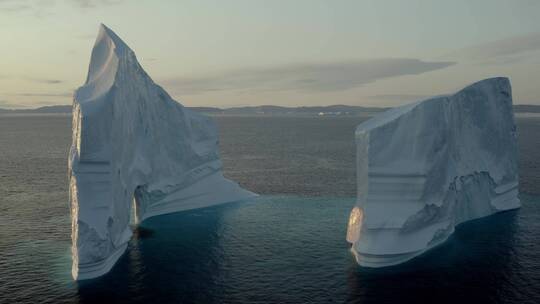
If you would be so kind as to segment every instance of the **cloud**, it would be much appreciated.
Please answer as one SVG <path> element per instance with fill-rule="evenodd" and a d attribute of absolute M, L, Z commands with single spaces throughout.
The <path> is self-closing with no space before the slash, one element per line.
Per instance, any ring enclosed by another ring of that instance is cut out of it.
<path fill-rule="evenodd" d="M 22 93 L 14 94 L 14 96 L 29 97 L 69 97 L 73 96 L 73 93 L 69 92 L 64 92 L 66 93 Z"/>
<path fill-rule="evenodd" d="M 9 13 L 15 13 L 30 10 L 31 8 L 31 7 L 26 5 L 22 5 L 16 4 L 18 5 L 2 6 L 0 8 L 0 12 Z"/>
<path fill-rule="evenodd" d="M 260 68 L 242 69 L 204 77 L 188 77 L 169 79 L 162 81 L 165 85 L 181 94 L 189 95 L 211 91 L 234 90 L 265 91 L 281 91 L 292 90 L 308 92 L 340 91 L 355 88 L 381 79 L 406 75 L 414 75 L 445 68 L 456 63 L 446 61 L 432 62 L 426 62 L 418 59 L 402 58 L 384 58 L 358 61 L 346 61 L 330 63 L 302 64 L 294 64 L 283 66 Z"/>
<path fill-rule="evenodd" d="M 30 5 L 29 6 L 25 0 L 0 0 L 0 12 L 5 13 L 16 13 L 29 10 L 33 8 Z"/>
<path fill-rule="evenodd" d="M 389 102 L 409 102 L 422 100 L 431 97 L 431 95 L 426 95 L 406 94 L 378 94 L 380 95 L 375 95 L 369 96 L 367 97 L 374 99 Z"/>
<path fill-rule="evenodd" d="M 540 50 L 540 32 L 536 32 L 523 35 L 515 36 L 476 45 L 455 51 L 446 55 L 445 58 L 455 58 L 457 59 L 474 61 L 489 64 L 501 64 L 512 63 L 530 58 L 527 53 Z"/>
<path fill-rule="evenodd" d="M 9 109 L 20 108 L 21 106 L 23 107 L 26 105 L 22 105 L 14 103 L 12 101 L 4 99 L 0 99 L 0 108 L 5 109 Z"/>
<path fill-rule="evenodd" d="M 55 5 L 55 0 L 0 0 L 0 13 L 10 14 L 15 13 L 32 13 L 35 17 L 40 18 L 46 16 L 51 15 L 51 10 Z"/>
<path fill-rule="evenodd" d="M 13 13 L 23 13 L 28 12 L 33 13 L 37 17 L 42 17 L 47 15 L 51 15 L 57 3 L 57 0 L 0 0 L 0 13 L 4 13 L 8 14 Z M 64 0 L 64 2 L 83 9 L 90 9 L 102 6 L 116 5 L 125 1 L 123 0 Z"/>
<path fill-rule="evenodd" d="M 123 0 L 68 0 L 71 2 L 82 8 L 93 8 L 104 5 L 112 5 L 119 4 L 123 2 Z"/>
<path fill-rule="evenodd" d="M 9 75 L 0 75 L 0 79 L 21 79 L 32 82 L 36 83 L 47 84 L 57 84 L 64 83 L 64 81 L 62 80 L 45 78 L 41 78 L 25 76 L 15 75 L 7 76 Z"/>
<path fill-rule="evenodd" d="M 37 78 L 31 77 L 22 77 L 25 79 L 29 81 L 38 83 L 47 84 L 56 84 L 63 83 L 63 81 L 62 80 L 54 79 Z"/>

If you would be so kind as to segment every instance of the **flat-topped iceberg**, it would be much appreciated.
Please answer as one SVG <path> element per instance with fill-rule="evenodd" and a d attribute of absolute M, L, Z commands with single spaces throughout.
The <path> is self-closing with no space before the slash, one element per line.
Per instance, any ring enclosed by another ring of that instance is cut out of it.
<path fill-rule="evenodd" d="M 451 96 L 436 97 L 389 110 L 359 125 L 355 134 L 357 146 L 357 203 L 351 212 L 346 239 L 352 244 L 352 251 L 360 265 L 371 267 L 381 267 L 402 263 L 443 242 L 452 234 L 456 226 L 465 221 L 482 217 L 498 212 L 519 207 L 518 187 L 517 137 L 512 108 L 511 87 L 508 78 L 491 78 L 471 85 Z"/>
<path fill-rule="evenodd" d="M 222 175 L 216 127 L 211 119 L 188 110 L 171 98 L 160 86 L 156 85 L 139 64 L 133 51 L 115 34 L 105 26 L 101 26 L 92 54 L 86 83 L 75 92 L 73 106 L 73 140 L 69 159 L 73 254 L 72 274 L 75 280 L 93 278 L 108 272 L 125 250 L 132 233 L 129 226 L 131 213 L 135 208 L 136 218 L 140 221 L 156 215 L 246 199 L 256 195 L 243 189 Z"/>

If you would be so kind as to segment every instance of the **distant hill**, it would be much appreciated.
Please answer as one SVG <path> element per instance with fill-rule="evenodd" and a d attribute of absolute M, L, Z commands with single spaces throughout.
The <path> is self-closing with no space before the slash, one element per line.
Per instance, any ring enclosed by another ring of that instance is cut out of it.
<path fill-rule="evenodd" d="M 278 106 L 264 105 L 260 106 L 237 107 L 224 109 L 212 107 L 187 107 L 191 110 L 198 112 L 210 114 L 241 115 L 355 115 L 368 113 L 381 112 L 387 108 L 375 108 L 355 106 L 340 105 L 304 107 L 286 107 Z M 72 105 L 58 105 L 54 106 L 49 106 L 32 109 L 0 109 L 0 113 L 17 114 L 50 114 L 54 113 L 63 114 L 71 113 L 72 109 Z"/>
<path fill-rule="evenodd" d="M 49 106 L 41 107 L 33 109 L 4 109 L 0 108 L 0 114 L 72 114 L 72 105 L 55 105 L 53 106 Z M 210 107 L 191 107 L 190 109 L 194 111 L 206 113 L 211 114 L 218 114 L 223 112 L 223 109 L 216 108 Z"/>
<path fill-rule="evenodd" d="M 515 113 L 540 113 L 540 106 L 538 105 L 514 105 L 513 108 Z"/>
<path fill-rule="evenodd" d="M 224 110 L 219 108 L 211 107 L 188 107 L 190 110 L 202 113 L 211 114 L 219 114 L 223 113 Z"/>
<path fill-rule="evenodd" d="M 314 106 L 292 107 L 288 107 L 264 105 L 264 106 L 237 107 L 233 108 L 224 109 L 224 114 L 249 115 L 355 115 L 380 112 L 386 110 L 387 108 L 363 107 L 359 106 L 338 105 L 324 106 Z"/>
<path fill-rule="evenodd" d="M 0 108 L 0 113 L 4 113 L 23 114 L 27 113 L 30 114 L 52 114 L 71 113 L 72 111 L 72 106 L 70 105 L 55 105 L 53 106 L 46 106 L 34 109 L 4 109 Z"/>
<path fill-rule="evenodd" d="M 319 106 L 287 107 L 267 105 L 257 106 L 236 107 L 223 109 L 214 107 L 187 107 L 194 111 L 209 114 L 242 115 L 324 115 L 337 116 L 350 115 L 352 116 L 364 114 L 373 114 L 387 110 L 388 108 L 367 107 L 343 105 Z M 72 105 L 55 105 L 53 106 L 47 106 L 34 109 L 4 109 L 0 108 L 0 114 L 70 114 L 72 111 Z M 514 105 L 514 113 L 540 113 L 540 105 Z"/>

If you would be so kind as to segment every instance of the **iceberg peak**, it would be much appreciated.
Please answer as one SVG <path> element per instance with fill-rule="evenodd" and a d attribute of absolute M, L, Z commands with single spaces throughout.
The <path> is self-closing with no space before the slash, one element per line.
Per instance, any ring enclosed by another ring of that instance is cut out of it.
<path fill-rule="evenodd" d="M 131 70 L 142 70 L 138 62 L 134 53 L 113 31 L 103 24 L 101 24 L 92 52 L 86 81 L 84 85 L 76 91 L 75 96 L 78 101 L 82 103 L 92 101 L 96 101 L 99 97 L 108 92 L 115 81 L 119 70 L 126 70 L 129 65 L 133 66 Z"/>
<path fill-rule="evenodd" d="M 132 52 L 132 51 L 122 39 L 112 30 L 104 24 L 100 24 L 98 35 L 96 40 L 96 44 L 102 39 L 109 39 L 112 43 L 113 46 L 118 49 L 126 49 Z M 120 52 L 119 55 L 121 54 Z"/>

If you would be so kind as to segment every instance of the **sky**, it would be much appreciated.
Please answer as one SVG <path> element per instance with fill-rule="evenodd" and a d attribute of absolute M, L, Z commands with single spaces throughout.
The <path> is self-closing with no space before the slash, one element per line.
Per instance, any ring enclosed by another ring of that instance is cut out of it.
<path fill-rule="evenodd" d="M 73 91 L 85 82 L 91 50 L 101 22 L 115 31 L 135 52 L 143 68 L 178 101 L 187 106 L 206 106 L 229 107 L 266 104 L 288 106 L 344 104 L 366 106 L 394 106 L 435 95 L 448 94 L 481 79 L 498 76 L 510 77 L 515 104 L 540 104 L 540 0 L 456 0 L 452 1 L 420 0 L 396 1 L 294 0 L 189 0 L 0 0 L 0 108 L 32 108 L 50 105 L 71 104 Z"/>

